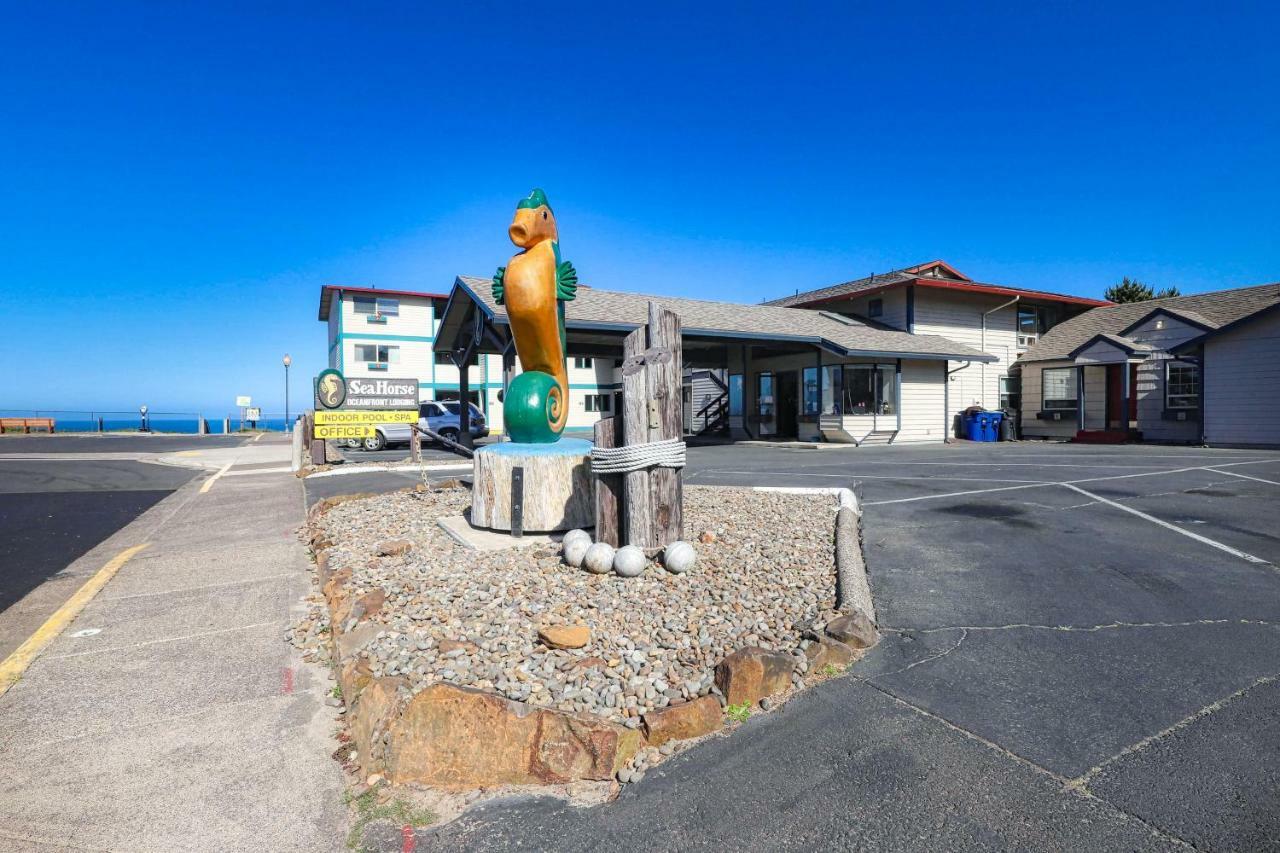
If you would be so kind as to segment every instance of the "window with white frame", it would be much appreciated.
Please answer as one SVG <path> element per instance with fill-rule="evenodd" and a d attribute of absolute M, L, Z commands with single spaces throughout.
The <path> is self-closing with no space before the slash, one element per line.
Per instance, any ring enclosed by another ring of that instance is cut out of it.
<path fill-rule="evenodd" d="M 1007 375 L 999 378 L 999 405 L 1001 410 L 1008 411 L 1017 411 L 1020 407 L 1020 376 Z"/>
<path fill-rule="evenodd" d="M 1193 363 L 1175 360 L 1166 361 L 1165 373 L 1166 409 L 1195 409 L 1199 407 L 1199 366 Z"/>
<path fill-rule="evenodd" d="M 1030 348 L 1047 329 L 1046 313 L 1043 307 L 1023 305 L 1018 307 L 1017 316 L 1017 346 L 1020 351 Z"/>
<path fill-rule="evenodd" d="M 589 394 L 584 396 L 584 405 L 585 411 L 590 412 L 607 413 L 611 411 L 611 395 L 607 394 Z"/>
<path fill-rule="evenodd" d="M 379 316 L 398 316 L 399 301 L 396 299 L 366 295 L 353 297 L 354 310 L 356 314 Z"/>
<path fill-rule="evenodd" d="M 380 344 L 355 344 L 355 351 L 356 361 L 365 362 L 367 368 L 373 370 L 386 369 L 389 364 L 399 363 L 399 346 Z"/>
<path fill-rule="evenodd" d="M 1076 370 L 1072 367 L 1043 369 L 1042 374 L 1042 410 L 1074 410 L 1077 406 L 1077 391 Z"/>
<path fill-rule="evenodd" d="M 593 359 L 590 357 L 574 357 L 574 367 L 580 369 L 590 369 L 593 365 Z"/>

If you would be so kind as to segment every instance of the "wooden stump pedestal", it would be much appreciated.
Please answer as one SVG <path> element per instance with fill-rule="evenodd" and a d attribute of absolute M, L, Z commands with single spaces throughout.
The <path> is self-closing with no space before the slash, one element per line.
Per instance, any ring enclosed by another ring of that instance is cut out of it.
<path fill-rule="evenodd" d="M 547 532 L 593 527 L 595 519 L 594 481 L 590 472 L 590 442 L 578 439 L 563 439 L 552 444 L 522 444 L 507 442 L 478 449 L 474 454 L 471 522 L 473 526 L 500 530 L 526 532 Z"/>

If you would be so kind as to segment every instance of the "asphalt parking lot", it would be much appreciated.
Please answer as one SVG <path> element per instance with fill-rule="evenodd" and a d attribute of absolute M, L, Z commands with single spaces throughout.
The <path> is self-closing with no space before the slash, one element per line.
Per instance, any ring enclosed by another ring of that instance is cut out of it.
<path fill-rule="evenodd" d="M 864 541 L 884 639 L 847 677 L 826 683 L 771 714 L 752 719 L 732 738 L 712 740 L 664 765 L 608 806 L 577 810 L 540 797 L 486 805 L 423 838 L 445 849 L 505 848 L 610 849 L 667 849 L 714 844 L 752 849 L 851 847 L 878 849 L 1280 849 L 1280 452 L 1146 446 L 1096 447 L 1023 443 L 1012 445 L 816 450 L 729 446 L 691 448 L 687 483 L 854 487 L 864 500 Z"/>
<path fill-rule="evenodd" d="M 5 436 L 0 443 L 0 464 L 0 660 L 13 651 L 88 578 L 68 569 L 75 561 L 191 479 L 195 470 L 137 461 L 152 454 L 244 444 L 242 436 L 56 435 Z M 135 459 L 111 458 L 117 454 L 131 454 Z"/>

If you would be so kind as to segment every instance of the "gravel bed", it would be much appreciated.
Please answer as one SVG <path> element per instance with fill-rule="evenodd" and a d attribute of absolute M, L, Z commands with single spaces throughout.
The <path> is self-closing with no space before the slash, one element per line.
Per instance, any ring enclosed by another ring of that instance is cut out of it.
<path fill-rule="evenodd" d="M 834 497 L 768 493 L 742 489 L 689 486 L 685 488 L 685 531 L 698 552 L 697 564 L 684 575 L 672 575 L 654 563 L 635 579 L 595 574 L 563 564 L 558 549 L 542 546 L 483 553 L 462 548 L 436 526 L 437 518 L 460 514 L 471 502 L 467 489 L 392 494 L 340 504 L 318 521 L 330 541 L 329 564 L 334 569 L 351 568 L 354 595 L 380 588 L 387 594 L 383 609 L 372 618 L 381 628 L 362 651 L 375 675 L 404 675 L 414 693 L 437 681 L 489 690 L 536 706 L 596 714 L 634 727 L 644 712 L 713 692 L 713 668 L 727 654 L 746 645 L 798 654 L 805 629 L 819 629 L 835 614 Z M 586 648 L 550 651 L 537 641 L 539 625 L 586 624 L 592 633 Z M 378 543 L 393 539 L 410 540 L 413 548 L 402 556 L 376 557 Z"/>

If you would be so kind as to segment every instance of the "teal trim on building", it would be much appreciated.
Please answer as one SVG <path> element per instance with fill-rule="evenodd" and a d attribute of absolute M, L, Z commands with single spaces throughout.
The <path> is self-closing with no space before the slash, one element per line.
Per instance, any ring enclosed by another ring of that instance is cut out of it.
<path fill-rule="evenodd" d="M 350 334 L 340 333 L 339 339 L 388 341 L 417 342 L 430 343 L 434 341 L 434 337 L 424 336 L 392 335 L 386 334 L 354 333 Z"/>
<path fill-rule="evenodd" d="M 572 390 L 618 390 L 622 387 L 620 383 L 603 383 L 599 384 L 587 383 L 570 383 L 569 388 Z"/>

